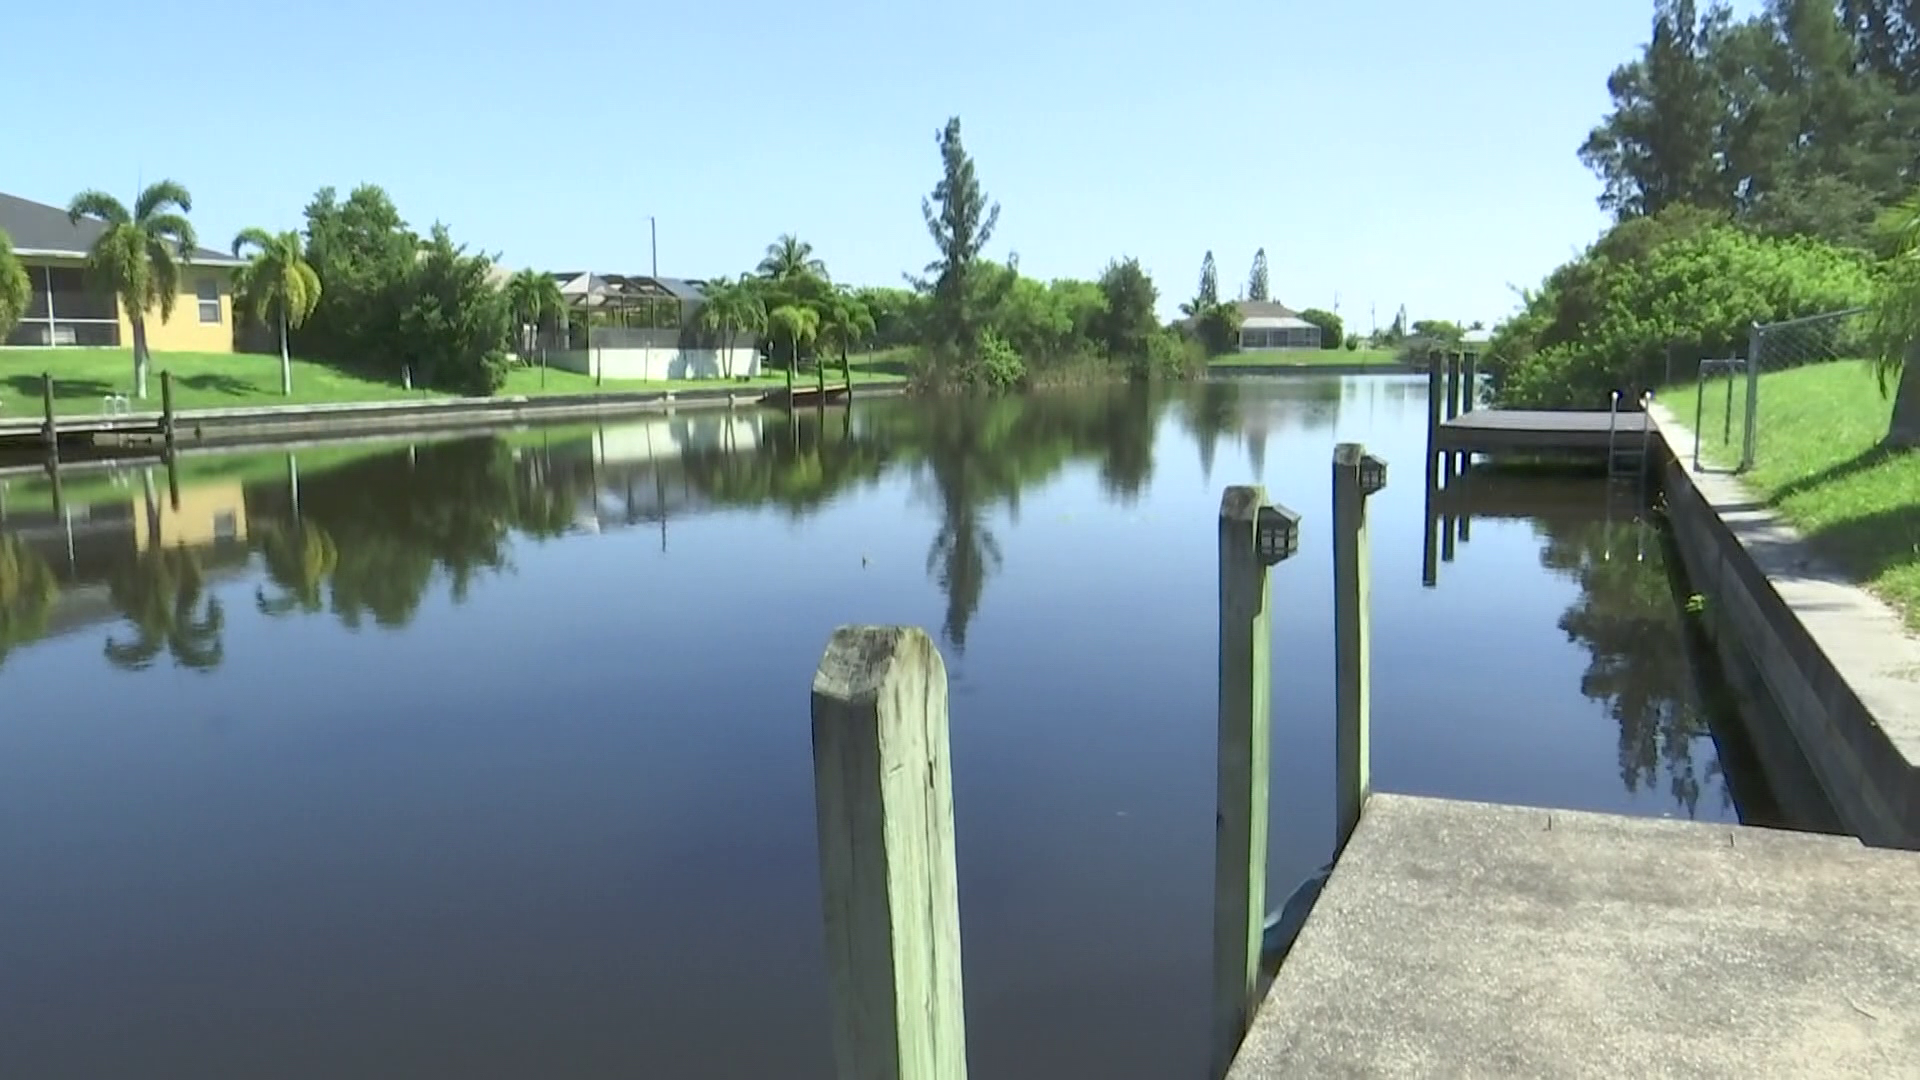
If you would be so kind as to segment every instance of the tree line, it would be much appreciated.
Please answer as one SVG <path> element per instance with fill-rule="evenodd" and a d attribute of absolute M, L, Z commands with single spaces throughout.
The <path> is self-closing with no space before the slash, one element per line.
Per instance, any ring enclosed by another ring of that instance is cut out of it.
<path fill-rule="evenodd" d="M 1601 182 L 1600 204 L 1615 214 L 1615 224 L 1589 248 L 1522 295 L 1522 311 L 1495 331 L 1487 363 L 1503 400 L 1519 405 L 1596 406 L 1614 389 L 1631 395 L 1693 370 L 1701 359 L 1746 355 L 1751 325 L 1866 306 L 1874 313 L 1837 349 L 1876 360 L 1884 381 L 1902 369 L 1906 350 L 1920 335 L 1920 272 L 1913 269 L 1920 205 L 1912 195 L 1920 159 L 1920 6 L 1903 0 L 1773 0 L 1743 19 L 1723 3 L 1656 0 L 1648 40 L 1638 56 L 1617 68 L 1607 82 L 1613 105 L 1577 151 Z"/>

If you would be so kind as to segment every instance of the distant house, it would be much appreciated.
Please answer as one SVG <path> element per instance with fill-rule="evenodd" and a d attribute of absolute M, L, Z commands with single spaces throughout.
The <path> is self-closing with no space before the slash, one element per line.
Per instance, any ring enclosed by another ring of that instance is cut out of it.
<path fill-rule="evenodd" d="M 1321 331 L 1319 327 L 1300 318 L 1297 312 L 1276 301 L 1239 300 L 1236 304 L 1242 316 L 1239 345 L 1243 351 L 1286 349 L 1316 349 L 1321 347 Z"/>
<path fill-rule="evenodd" d="M 32 294 L 24 317 L 0 344 L 14 346 L 131 346 L 131 324 L 116 295 L 100 286 L 86 270 L 85 261 L 93 242 L 104 230 L 104 223 L 87 217 L 71 223 L 65 210 L 0 192 L 0 230 L 6 231 L 31 283 Z M 156 351 L 233 352 L 232 287 L 233 271 L 244 264 L 242 260 L 208 249 L 193 249 L 181 269 L 180 290 L 169 319 L 163 323 L 157 310 L 148 313 L 146 322 L 149 347 Z"/>
<path fill-rule="evenodd" d="M 553 272 L 569 311 L 568 325 L 549 360 L 553 366 L 595 376 L 620 379 L 681 379 L 749 376 L 760 372 L 759 337 L 749 332 L 737 333 L 730 349 L 699 325 L 699 312 L 705 301 L 704 282 L 698 280 L 579 271 Z"/>

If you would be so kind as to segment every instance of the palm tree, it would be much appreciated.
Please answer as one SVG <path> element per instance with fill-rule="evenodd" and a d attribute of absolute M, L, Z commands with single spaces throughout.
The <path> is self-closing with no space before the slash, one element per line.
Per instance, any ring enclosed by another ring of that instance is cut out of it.
<path fill-rule="evenodd" d="M 836 294 L 828 304 L 823 315 L 821 333 L 836 345 L 840 354 L 843 377 L 850 386 L 850 350 L 854 344 L 875 332 L 875 323 L 865 303 L 856 297 L 843 291 Z M 820 367 L 819 376 L 821 390 L 824 396 L 824 368 Z"/>
<path fill-rule="evenodd" d="M 825 263 L 813 255 L 813 246 L 790 234 L 782 234 L 777 240 L 767 246 L 765 256 L 758 265 L 758 273 L 765 278 L 783 280 L 810 275 L 825 279 L 829 276 Z"/>
<path fill-rule="evenodd" d="M 730 281 L 723 276 L 709 281 L 702 287 L 703 301 L 699 317 L 701 328 L 715 335 L 725 357 L 723 377 L 732 378 L 732 357 L 738 334 L 743 331 L 756 336 L 765 332 L 767 319 L 766 309 L 751 280 Z"/>
<path fill-rule="evenodd" d="M 787 390 L 790 401 L 792 393 L 799 352 L 803 344 L 812 341 L 818 332 L 820 324 L 819 312 L 810 307 L 790 304 L 779 307 L 769 313 L 768 320 L 776 335 L 786 337 L 790 344 L 789 363 L 787 369 Z"/>
<path fill-rule="evenodd" d="M 88 261 L 89 269 L 118 297 L 131 325 L 133 337 L 135 395 L 146 398 L 150 362 L 145 321 L 148 312 L 157 309 L 162 322 L 169 320 L 179 289 L 179 269 L 198 241 L 186 215 L 191 209 L 191 197 L 183 186 L 171 180 L 161 180 L 141 190 L 131 214 L 118 200 L 99 190 L 86 190 L 75 196 L 67 209 L 70 222 L 76 225 L 84 216 L 99 219 L 107 226 L 93 244 Z"/>
<path fill-rule="evenodd" d="M 247 228 L 237 235 L 231 247 L 236 258 L 247 248 L 252 248 L 251 262 L 236 275 L 236 299 L 260 322 L 277 317 L 280 347 L 282 392 L 284 397 L 292 394 L 288 328 L 301 326 L 317 307 L 321 292 L 320 278 L 304 258 L 301 237 L 295 230 L 273 234 L 259 228 Z"/>
<path fill-rule="evenodd" d="M 517 272 L 510 278 L 507 287 L 508 299 L 519 323 L 524 327 L 531 327 L 536 341 L 543 323 L 547 318 L 560 316 L 565 311 L 565 302 L 557 280 L 551 275 L 528 268 Z M 545 385 L 545 344 L 540 341 L 542 387 Z M 527 359 L 531 359 L 531 349 L 527 349 Z"/>

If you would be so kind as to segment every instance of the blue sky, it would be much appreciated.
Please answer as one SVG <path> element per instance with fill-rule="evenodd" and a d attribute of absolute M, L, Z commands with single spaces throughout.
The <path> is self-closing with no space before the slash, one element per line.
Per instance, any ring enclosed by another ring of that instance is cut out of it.
<path fill-rule="evenodd" d="M 1225 292 L 1239 289 L 1255 248 L 1267 247 L 1276 297 L 1296 306 L 1334 306 L 1361 331 L 1405 302 L 1411 316 L 1494 320 L 1515 307 L 1515 294 L 1591 240 L 1606 223 L 1575 149 L 1606 108 L 1605 76 L 1647 37 L 1651 0 L 1557 3 L 1540 0 L 1360 0 L 1069 4 L 1030 0 L 687 4 L 399 0 L 302 5 L 205 2 L 167 11 L 100 0 L 83 23 L 61 5 L 23 5 L 8 15 L 10 51 L 0 87 L 11 98 L 0 190 L 57 204 L 90 185 L 130 197 L 137 178 L 173 177 L 189 185 L 203 242 L 222 248 L 240 226 L 298 227 L 301 208 L 319 186 L 379 182 L 416 226 L 444 220 L 459 238 L 516 266 L 645 272 L 650 214 L 658 218 L 660 272 L 695 277 L 749 268 L 776 233 L 793 232 L 814 244 L 839 281 L 892 284 L 932 256 L 918 203 L 938 177 L 935 130 L 957 113 L 986 188 L 1004 207 L 989 254 L 1017 253 L 1029 274 L 1093 277 L 1111 256 L 1135 254 L 1158 279 L 1164 311 L 1192 293 L 1202 252 L 1215 251 Z"/>

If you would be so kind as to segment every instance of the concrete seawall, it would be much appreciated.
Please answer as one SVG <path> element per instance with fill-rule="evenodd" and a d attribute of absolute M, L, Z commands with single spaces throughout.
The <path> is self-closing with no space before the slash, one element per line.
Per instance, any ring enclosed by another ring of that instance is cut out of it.
<path fill-rule="evenodd" d="M 402 434 L 470 428 L 479 429 L 694 408 L 760 407 L 771 391 L 764 387 L 719 387 L 668 392 L 620 393 L 542 397 L 525 396 L 182 410 L 175 417 L 179 448 L 273 445 L 285 441 Z M 158 437 L 139 436 L 117 445 L 102 444 L 94 451 L 99 457 L 151 455 L 160 449 Z M 855 384 L 855 400 L 903 394 L 904 383 Z M 39 420 L 0 421 L 0 433 L 37 438 Z M 158 413 L 127 417 L 158 419 Z"/>
<path fill-rule="evenodd" d="M 1920 645 L 1890 608 L 1815 556 L 1799 535 L 1730 475 L 1691 472 L 1673 448 L 1691 445 L 1691 433 L 1661 407 L 1652 410 L 1660 437 L 1656 459 L 1673 534 L 1717 649 L 1730 668 L 1755 673 L 1756 687 L 1787 727 L 1845 827 L 1870 845 L 1920 849 Z"/>

